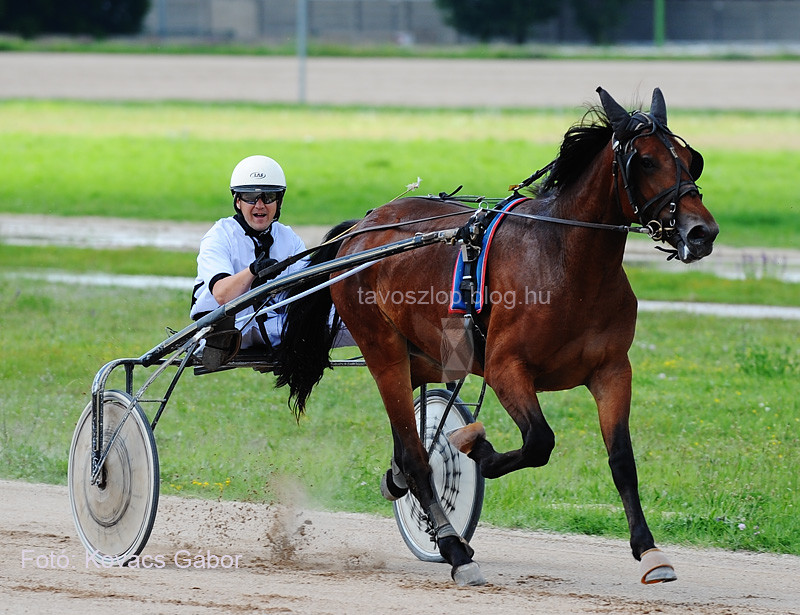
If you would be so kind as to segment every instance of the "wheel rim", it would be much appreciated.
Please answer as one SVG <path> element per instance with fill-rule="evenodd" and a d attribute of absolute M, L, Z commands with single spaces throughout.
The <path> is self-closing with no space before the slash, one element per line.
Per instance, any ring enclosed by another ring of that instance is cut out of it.
<path fill-rule="evenodd" d="M 70 451 L 69 468 L 69 491 L 73 516 L 79 536 L 90 557 L 102 564 L 122 565 L 141 552 L 151 532 L 158 502 L 159 472 L 155 443 L 146 417 L 137 404 L 133 407 L 108 454 L 98 484 L 91 484 L 92 448 L 91 443 L 92 413 L 90 403 L 82 414 L 75 431 Z M 103 407 L 104 443 L 107 443 L 127 412 L 130 397 L 118 391 L 107 391 Z"/>
<path fill-rule="evenodd" d="M 434 483 L 443 508 L 455 530 L 466 540 L 471 539 L 481 512 L 484 488 L 484 481 L 475 463 L 452 446 L 447 439 L 446 434 L 473 421 L 470 413 L 457 398 L 452 407 L 439 438 L 431 451 L 430 460 Z M 417 499 L 410 492 L 392 504 L 400 532 L 409 549 L 422 561 L 444 561 L 435 542 L 425 514 Z M 426 445 L 432 441 L 451 393 L 441 390 L 427 391 Z M 419 427 L 419 400 L 415 400 L 416 423 Z"/>

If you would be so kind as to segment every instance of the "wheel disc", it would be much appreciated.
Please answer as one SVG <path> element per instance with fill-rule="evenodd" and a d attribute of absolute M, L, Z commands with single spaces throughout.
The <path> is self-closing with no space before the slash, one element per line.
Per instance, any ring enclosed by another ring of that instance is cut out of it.
<path fill-rule="evenodd" d="M 449 432 L 473 422 L 472 415 L 457 397 L 445 422 L 444 427 L 431 452 L 429 461 L 432 469 L 434 484 L 443 508 L 455 530 L 467 541 L 472 537 L 481 513 L 484 490 L 484 480 L 476 464 L 450 444 L 446 436 Z M 402 537 L 413 554 L 422 561 L 444 562 L 435 542 L 427 517 L 417 499 L 410 492 L 393 503 L 394 514 Z M 436 389 L 427 392 L 425 441 L 426 449 L 430 446 L 451 394 L 449 391 Z M 420 399 L 414 401 L 418 428 L 420 419 Z"/>
<path fill-rule="evenodd" d="M 149 537 L 155 519 L 159 492 L 159 467 L 154 438 L 146 416 L 137 404 L 127 413 L 131 397 L 119 391 L 106 391 L 103 407 L 103 444 L 107 445 L 120 423 L 128 415 L 108 454 L 97 482 L 93 485 L 91 480 L 92 458 L 92 413 L 91 402 L 86 408 L 80 418 L 73 437 L 69 459 L 69 491 L 72 511 L 79 536 L 90 557 L 104 565 L 122 565 L 141 552 Z"/>

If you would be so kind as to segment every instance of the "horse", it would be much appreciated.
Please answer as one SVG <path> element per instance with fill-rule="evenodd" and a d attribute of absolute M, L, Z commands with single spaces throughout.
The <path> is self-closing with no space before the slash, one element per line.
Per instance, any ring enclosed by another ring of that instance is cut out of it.
<path fill-rule="evenodd" d="M 288 385 L 297 411 L 302 412 L 310 392 L 330 364 L 330 351 L 336 328 L 329 318 L 332 306 L 353 337 L 378 388 L 390 422 L 395 450 L 380 490 L 391 501 L 410 490 L 425 511 L 441 555 L 451 566 L 451 576 L 460 586 L 486 583 L 470 545 L 452 528 L 436 493 L 429 464 L 415 421 L 413 390 L 423 384 L 447 382 L 470 373 L 483 377 L 520 431 L 522 443 L 519 449 L 499 453 L 492 446 L 481 423 L 473 423 L 450 435 L 451 441 L 477 464 L 484 478 L 496 478 L 519 469 L 547 465 L 556 439 L 545 418 L 536 393 L 585 386 L 594 398 L 611 473 L 628 519 L 632 556 L 640 562 L 641 581 L 646 584 L 671 581 L 678 578 L 668 558 L 656 546 L 642 509 L 629 427 L 632 369 L 628 356 L 637 321 L 637 301 L 622 266 L 627 234 L 618 230 L 646 230 L 653 239 L 670 245 L 670 257 L 687 263 L 709 256 L 720 228 L 704 204 L 696 182 L 703 168 L 702 156 L 668 128 L 665 101 L 660 89 L 654 89 L 649 112 L 626 110 L 601 88 L 596 88 L 601 102 L 566 132 L 554 162 L 513 190 L 518 202 L 494 228 L 480 289 L 486 299 L 480 310 L 454 315 L 448 302 L 421 300 L 433 291 L 452 293 L 453 272 L 462 246 L 443 243 L 388 257 L 329 287 L 289 306 L 282 343 L 278 347 L 277 386 Z M 338 226 L 310 261 L 316 264 L 404 238 L 418 232 L 449 228 L 459 220 L 469 229 L 477 208 L 444 195 L 399 198 L 371 211 L 337 240 L 335 236 L 353 221 Z M 443 340 L 445 326 L 455 318 L 474 319 L 462 335 L 475 351 L 463 361 L 451 361 Z M 533 291 L 548 301 L 525 300 Z"/>

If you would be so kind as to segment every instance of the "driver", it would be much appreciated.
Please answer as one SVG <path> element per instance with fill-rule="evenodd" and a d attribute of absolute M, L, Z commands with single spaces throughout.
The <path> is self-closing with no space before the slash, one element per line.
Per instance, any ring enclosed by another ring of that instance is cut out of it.
<path fill-rule="evenodd" d="M 285 175 L 280 165 L 273 159 L 263 155 L 254 155 L 243 159 L 233 169 L 230 186 L 235 214 L 217 221 L 202 239 L 197 259 L 198 269 L 192 296 L 190 316 L 195 320 L 245 293 L 255 285 L 265 283 L 268 278 L 257 278 L 258 273 L 272 265 L 305 250 L 304 242 L 290 227 L 278 222 L 286 187 Z M 236 315 L 236 326 L 241 332 L 241 349 L 261 344 L 271 348 L 280 344 L 283 317 L 283 311 L 261 312 L 254 316 L 254 310 L 251 306 Z M 306 267 L 306 259 L 301 259 L 280 273 L 278 278 Z M 268 302 L 275 303 L 284 297 L 279 295 Z"/>

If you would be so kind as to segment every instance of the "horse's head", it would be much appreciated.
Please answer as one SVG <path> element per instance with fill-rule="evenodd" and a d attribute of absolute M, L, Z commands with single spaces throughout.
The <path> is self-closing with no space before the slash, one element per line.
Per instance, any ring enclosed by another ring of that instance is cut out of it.
<path fill-rule="evenodd" d="M 628 112 L 603 89 L 597 88 L 603 107 L 613 130 L 614 168 L 616 188 L 627 217 L 632 221 L 638 221 L 649 229 L 651 237 L 657 241 L 666 241 L 675 249 L 674 256 L 687 263 L 698 260 L 710 254 L 719 231 L 718 225 L 704 205 L 696 182 L 703 170 L 703 157 L 667 128 L 666 106 L 660 89 L 656 88 L 653 93 L 650 111 L 646 113 L 640 111 Z"/>

